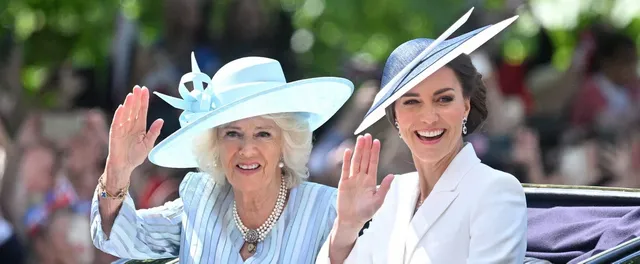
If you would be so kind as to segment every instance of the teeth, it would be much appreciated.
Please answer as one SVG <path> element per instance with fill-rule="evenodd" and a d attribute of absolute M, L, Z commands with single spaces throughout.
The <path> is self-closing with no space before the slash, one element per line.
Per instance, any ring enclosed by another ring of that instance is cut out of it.
<path fill-rule="evenodd" d="M 441 135 L 444 131 L 444 129 L 439 129 L 441 130 L 429 131 L 419 131 L 417 132 L 420 136 L 425 137 L 436 137 Z"/>
<path fill-rule="evenodd" d="M 258 164 L 252 164 L 250 165 L 238 165 L 241 169 L 250 170 L 255 169 L 260 165 Z"/>

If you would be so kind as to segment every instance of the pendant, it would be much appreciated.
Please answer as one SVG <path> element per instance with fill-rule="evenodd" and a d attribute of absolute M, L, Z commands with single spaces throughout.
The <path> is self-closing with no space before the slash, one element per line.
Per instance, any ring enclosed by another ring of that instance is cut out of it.
<path fill-rule="evenodd" d="M 248 243 L 247 248 L 249 253 L 254 254 L 256 251 L 257 247 L 255 243 Z"/>

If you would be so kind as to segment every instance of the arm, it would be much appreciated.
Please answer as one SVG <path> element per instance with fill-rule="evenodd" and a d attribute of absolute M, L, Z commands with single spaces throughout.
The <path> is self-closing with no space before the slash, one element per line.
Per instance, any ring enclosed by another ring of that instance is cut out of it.
<path fill-rule="evenodd" d="M 124 201 L 120 203 L 112 215 L 103 213 L 101 209 L 110 200 L 99 198 L 96 191 L 92 200 L 91 217 L 91 234 L 94 245 L 99 249 L 105 252 L 121 258 L 138 259 L 161 258 L 175 257 L 179 254 L 181 230 L 181 222 L 183 211 L 183 204 L 181 199 L 166 203 L 165 205 L 149 209 L 136 210 L 133 200 L 127 195 Z"/>
<path fill-rule="evenodd" d="M 328 239 L 326 240 L 321 249 L 315 262 L 319 264 L 354 263 L 372 263 L 371 245 L 369 244 L 373 239 L 373 233 L 371 230 L 372 221 L 369 228 L 365 230 L 362 236 L 358 237 L 359 230 L 341 228 L 336 219 Z"/>
<path fill-rule="evenodd" d="M 356 263 L 371 263 L 373 258 L 371 242 L 375 239 L 375 231 L 376 226 L 373 220 L 369 221 L 369 225 L 367 229 L 362 230 L 364 226 L 350 228 L 341 223 L 336 214 L 331 220 L 328 226 L 329 230 L 329 236 L 325 241 L 320 251 L 316 260 L 317 264 Z M 373 216 L 376 218 L 381 214 L 382 208 Z"/>
<path fill-rule="evenodd" d="M 353 157 L 351 150 L 347 149 L 344 154 L 341 177 L 338 187 L 336 206 L 337 216 L 327 243 L 329 243 L 328 247 L 319 254 L 318 259 L 322 262 L 340 263 L 365 260 L 369 258 L 370 247 L 359 245 L 372 240 L 366 232 L 362 239 L 358 239 L 359 232 L 366 222 L 373 217 L 382 205 L 393 180 L 393 175 L 385 177 L 379 187 L 376 187 L 377 170 L 380 148 L 380 142 L 372 139 L 371 135 L 367 134 L 363 136 L 358 136 Z M 355 240 L 365 241 L 359 243 Z"/>
<path fill-rule="evenodd" d="M 524 192 L 520 183 L 511 175 L 504 174 L 493 178 L 487 185 L 479 201 L 471 213 L 470 241 L 469 256 L 466 263 L 523 263 L 526 247 L 527 217 L 527 207 Z"/>

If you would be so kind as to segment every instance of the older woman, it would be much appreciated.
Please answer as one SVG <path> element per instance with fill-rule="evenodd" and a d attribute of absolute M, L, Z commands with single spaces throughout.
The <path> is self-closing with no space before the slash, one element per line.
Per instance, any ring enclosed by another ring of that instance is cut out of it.
<path fill-rule="evenodd" d="M 526 246 L 526 208 L 524 191 L 515 177 L 482 164 L 477 157 L 471 144 L 463 142 L 463 136 L 473 132 L 487 117 L 485 86 L 467 54 L 512 22 L 513 18 L 506 21 L 468 33 L 446 41 L 423 39 L 411 40 L 396 48 L 387 60 L 382 79 L 383 87 L 359 130 L 376 121 L 385 113 L 411 151 L 417 171 L 397 176 L 387 176 L 377 190 L 375 183 L 380 142 L 367 135 L 358 137 L 353 157 L 346 150 L 337 201 L 338 214 L 331 236 L 318 260 L 338 263 L 523 263 Z M 359 229 L 372 217 L 372 222 L 362 236 L 358 237 Z"/>
<path fill-rule="evenodd" d="M 182 99 L 156 94 L 171 105 L 184 110 L 180 117 L 181 128 L 152 149 L 163 122 L 157 119 L 145 132 L 149 93 L 146 88 L 135 87 L 116 111 L 110 133 L 109 155 L 105 171 L 100 180 L 93 200 L 91 232 L 95 246 L 103 251 L 122 258 L 141 259 L 179 257 L 181 263 L 313 263 L 322 244 L 328 236 L 336 215 L 335 203 L 336 189 L 303 181 L 307 176 L 306 164 L 311 149 L 312 131 L 320 126 L 338 110 L 351 95 L 354 86 L 348 80 L 330 77 L 316 78 L 287 83 L 279 63 L 271 59 L 256 57 L 241 58 L 224 65 L 212 79 L 200 72 L 192 54 L 192 72 L 182 77 L 179 89 Z M 179 188 L 180 198 L 162 206 L 145 210 L 137 210 L 127 191 L 132 170 L 145 160 L 147 153 L 151 162 L 161 166 L 176 168 L 200 167 L 201 172 L 187 174 Z M 188 81 L 195 87 L 190 92 L 185 85 Z"/>

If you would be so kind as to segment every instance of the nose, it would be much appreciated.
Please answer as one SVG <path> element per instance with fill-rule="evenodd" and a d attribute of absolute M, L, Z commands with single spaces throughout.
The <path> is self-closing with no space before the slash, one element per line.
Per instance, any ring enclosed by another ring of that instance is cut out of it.
<path fill-rule="evenodd" d="M 241 157 L 245 157 L 246 158 L 254 156 L 257 151 L 256 146 L 251 140 L 243 140 L 242 144 L 240 145 L 239 154 Z"/>
<path fill-rule="evenodd" d="M 427 105 L 422 109 L 420 118 L 422 122 L 423 122 L 427 124 L 432 124 L 439 120 L 439 116 L 436 109 L 436 108 L 430 105 Z"/>

